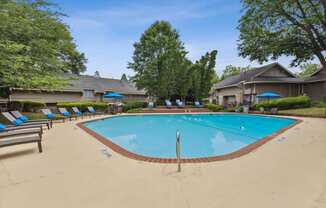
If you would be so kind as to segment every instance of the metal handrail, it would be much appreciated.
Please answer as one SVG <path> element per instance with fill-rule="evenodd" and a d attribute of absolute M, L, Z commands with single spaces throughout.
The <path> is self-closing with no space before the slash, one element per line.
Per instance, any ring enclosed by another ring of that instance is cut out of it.
<path fill-rule="evenodd" d="M 180 133 L 178 130 L 176 133 L 176 154 L 178 166 L 178 170 L 176 171 L 181 172 L 181 158 L 180 154 L 181 156 L 180 152 L 181 154 L 180 141 Z"/>

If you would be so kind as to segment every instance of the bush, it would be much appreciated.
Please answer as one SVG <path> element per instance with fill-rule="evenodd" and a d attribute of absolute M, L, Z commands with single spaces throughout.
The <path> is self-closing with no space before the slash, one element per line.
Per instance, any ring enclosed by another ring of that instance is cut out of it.
<path fill-rule="evenodd" d="M 132 109 L 143 108 L 147 107 L 148 103 L 147 105 L 147 102 L 141 101 L 132 101 L 134 102 L 129 102 L 125 104 L 124 104 L 123 108 L 123 112 L 127 112 Z"/>
<path fill-rule="evenodd" d="M 45 103 L 41 102 L 31 101 L 13 101 L 9 103 L 11 111 L 12 110 L 17 110 L 25 112 L 34 112 L 40 109 L 45 107 L 46 106 Z"/>
<path fill-rule="evenodd" d="M 223 106 L 209 103 L 204 105 L 206 106 L 205 107 L 209 109 L 211 111 L 216 112 L 223 111 L 224 110 Z"/>
<path fill-rule="evenodd" d="M 274 100 L 264 101 L 255 105 L 255 109 L 258 109 L 262 107 L 266 109 L 275 108 L 275 107 L 279 109 L 280 110 L 292 109 L 299 108 L 303 108 L 310 107 L 311 105 L 311 101 L 309 97 L 305 96 L 300 96 L 296 97 L 292 97 L 276 99 Z"/>
<path fill-rule="evenodd" d="M 77 107 L 83 112 L 87 111 L 87 107 L 90 106 L 94 107 L 97 110 L 102 111 L 106 110 L 108 106 L 107 103 L 101 102 L 62 102 L 57 104 L 57 107 L 62 107 L 66 108 Z"/>
<path fill-rule="evenodd" d="M 319 108 L 325 108 L 326 104 L 326 97 L 321 98 L 323 99 L 311 101 L 311 106 Z"/>

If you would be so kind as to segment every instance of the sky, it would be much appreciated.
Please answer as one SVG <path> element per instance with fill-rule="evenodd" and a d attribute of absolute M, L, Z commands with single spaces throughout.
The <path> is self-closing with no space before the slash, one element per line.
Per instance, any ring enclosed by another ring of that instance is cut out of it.
<path fill-rule="evenodd" d="M 51 0 L 55 3 L 58 4 L 62 12 L 68 16 L 64 18 L 64 22 L 68 24 L 79 50 L 85 54 L 88 60 L 86 74 L 93 75 L 95 71 L 99 71 L 102 77 L 115 78 L 120 78 L 123 73 L 130 75 L 134 74 L 132 70 L 127 68 L 128 62 L 132 61 L 133 48 L 133 44 L 139 40 L 143 32 L 153 23 L 157 20 L 165 20 L 170 22 L 175 29 L 179 32 L 181 40 L 185 43 L 185 48 L 189 51 L 188 58 L 194 62 L 207 52 L 213 50 L 217 50 L 216 71 L 219 76 L 227 65 L 244 66 L 250 66 L 255 67 L 260 65 L 256 62 L 251 62 L 247 59 L 242 58 L 238 56 L 237 43 L 239 36 L 239 32 L 237 28 L 242 12 L 240 0 L 124 0 L 94 0 L 90 1 L 60 0 Z M 283 57 L 276 61 L 288 68 L 291 60 L 289 57 Z M 294 72 L 297 68 L 289 68 Z M 271 63 L 275 61 L 265 63 Z"/>

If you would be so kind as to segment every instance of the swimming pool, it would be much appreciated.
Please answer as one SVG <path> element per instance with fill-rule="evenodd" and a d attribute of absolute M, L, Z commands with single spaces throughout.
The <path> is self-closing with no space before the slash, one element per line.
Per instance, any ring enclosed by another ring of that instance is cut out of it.
<path fill-rule="evenodd" d="M 181 135 L 181 158 L 210 158 L 233 154 L 249 146 L 251 146 L 279 131 L 288 128 L 297 122 L 293 119 L 266 116 L 235 114 L 175 114 L 173 115 L 134 115 L 117 116 L 99 120 L 84 123 L 84 128 L 96 136 L 106 140 L 119 150 L 130 155 L 137 155 L 142 157 L 155 158 L 175 158 L 176 152 L 175 148 L 176 138 L 176 131 L 179 131 Z"/>

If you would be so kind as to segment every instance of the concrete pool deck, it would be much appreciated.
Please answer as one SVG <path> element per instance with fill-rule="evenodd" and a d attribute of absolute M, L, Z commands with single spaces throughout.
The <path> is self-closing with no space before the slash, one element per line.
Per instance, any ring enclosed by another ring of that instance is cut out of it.
<path fill-rule="evenodd" d="M 110 207 L 119 208 L 140 207 L 161 208 L 176 207 L 203 207 L 207 208 L 226 207 L 243 207 L 272 208 L 279 207 L 312 208 L 326 207 L 326 119 L 310 118 L 300 118 L 303 122 L 283 133 L 251 153 L 235 159 L 208 163 L 188 164 L 182 165 L 182 173 L 176 173 L 176 164 L 164 164 L 143 162 L 127 158 L 112 151 L 75 125 L 76 121 L 56 124 L 53 129 L 45 133 L 43 143 L 44 153 L 38 154 L 36 144 L 29 144 L 10 147 L 0 149 L 0 208 L 43 207 Z M 104 148 L 113 156 L 109 157 L 103 153 Z"/>

